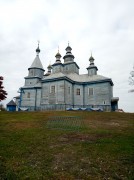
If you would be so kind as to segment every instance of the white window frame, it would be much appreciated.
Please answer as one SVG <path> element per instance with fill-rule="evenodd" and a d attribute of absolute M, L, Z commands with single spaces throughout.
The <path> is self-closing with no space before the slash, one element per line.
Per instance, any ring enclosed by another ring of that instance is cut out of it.
<path fill-rule="evenodd" d="M 76 95 L 80 95 L 80 88 L 77 88 L 76 91 Z"/>
<path fill-rule="evenodd" d="M 88 89 L 88 94 L 89 96 L 93 96 L 94 94 L 94 88 L 90 87 Z"/>
<path fill-rule="evenodd" d="M 51 85 L 50 88 L 50 93 L 55 94 L 56 93 L 56 89 L 55 85 Z M 53 88 L 55 89 L 52 89 Z"/>

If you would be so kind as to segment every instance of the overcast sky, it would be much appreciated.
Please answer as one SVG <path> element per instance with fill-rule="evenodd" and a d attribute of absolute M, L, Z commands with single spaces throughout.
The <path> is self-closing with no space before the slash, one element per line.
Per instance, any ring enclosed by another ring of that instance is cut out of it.
<path fill-rule="evenodd" d="M 89 65 L 89 58 L 91 54 L 91 50 L 95 60 L 95 64 L 98 68 L 98 74 L 111 78 L 112 78 L 114 85 L 114 97 L 119 97 L 119 108 L 121 108 L 127 112 L 134 112 L 134 93 L 127 93 L 133 87 L 129 85 L 128 80 L 129 76 L 134 64 L 134 0 L 0 0 L 0 73 L 4 78 L 4 83 L 5 89 L 8 93 L 8 97 L 3 103 L 5 104 L 10 101 L 13 97 L 18 95 L 17 90 L 24 85 L 24 77 L 28 75 L 28 69 L 31 65 L 36 55 L 35 50 L 37 47 L 37 40 L 40 40 L 40 50 L 41 48 L 40 58 L 45 70 L 47 71 L 47 67 L 49 63 L 53 64 L 55 61 L 55 54 L 57 53 L 58 45 L 62 58 L 65 54 L 65 49 L 69 41 L 72 48 L 72 52 L 75 57 L 75 60 L 80 68 L 80 74 L 88 73 L 86 69 Z"/>

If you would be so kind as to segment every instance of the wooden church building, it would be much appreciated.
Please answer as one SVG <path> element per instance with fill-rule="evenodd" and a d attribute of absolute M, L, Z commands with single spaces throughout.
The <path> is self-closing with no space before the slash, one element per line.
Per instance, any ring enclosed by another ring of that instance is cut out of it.
<path fill-rule="evenodd" d="M 58 53 L 55 56 L 55 60 L 54 64 L 48 66 L 48 71 L 44 74 L 45 71 L 41 62 L 39 55 L 40 51 L 39 44 L 36 50 L 36 57 L 31 65 L 28 69 L 28 74 L 25 78 L 25 83 L 20 89 L 20 95 L 19 99 L 17 103 L 19 108 L 26 108 L 30 111 L 42 110 L 65 110 L 69 108 L 83 108 L 87 109 L 94 108 L 100 108 L 104 111 L 115 111 L 118 107 L 118 102 L 119 98 L 113 97 L 113 84 L 112 79 L 98 74 L 98 69 L 94 62 L 95 61 L 91 54 L 89 60 L 89 65 L 87 68 L 87 74 L 79 74 L 79 67 L 77 63 L 74 59 L 76 59 L 72 53 L 72 49 L 69 44 L 66 48 L 66 52 L 63 57 L 63 61 L 61 61 L 61 55 L 58 49 Z"/>

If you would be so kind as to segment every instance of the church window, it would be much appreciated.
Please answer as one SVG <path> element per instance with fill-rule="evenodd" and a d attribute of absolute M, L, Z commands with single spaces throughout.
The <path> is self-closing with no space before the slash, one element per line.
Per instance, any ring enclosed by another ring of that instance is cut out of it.
<path fill-rule="evenodd" d="M 54 94 L 55 92 L 55 86 L 51 86 L 51 93 Z"/>
<path fill-rule="evenodd" d="M 31 70 L 31 76 L 33 76 L 33 70 Z"/>
<path fill-rule="evenodd" d="M 93 88 L 89 88 L 89 96 L 92 96 L 94 93 Z"/>
<path fill-rule="evenodd" d="M 27 93 L 27 98 L 30 98 L 30 92 Z"/>
<path fill-rule="evenodd" d="M 68 94 L 70 94 L 70 87 L 68 87 Z"/>
<path fill-rule="evenodd" d="M 80 95 L 80 89 L 78 87 L 76 90 L 76 95 Z"/>

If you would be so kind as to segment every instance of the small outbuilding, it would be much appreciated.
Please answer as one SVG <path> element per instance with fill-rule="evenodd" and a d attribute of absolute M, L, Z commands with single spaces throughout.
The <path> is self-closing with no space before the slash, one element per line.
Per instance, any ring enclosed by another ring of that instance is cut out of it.
<path fill-rule="evenodd" d="M 7 111 L 16 111 L 16 104 L 12 99 L 7 105 Z"/>

